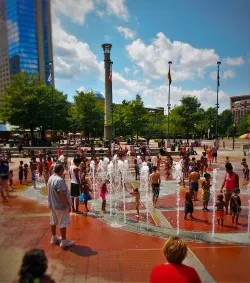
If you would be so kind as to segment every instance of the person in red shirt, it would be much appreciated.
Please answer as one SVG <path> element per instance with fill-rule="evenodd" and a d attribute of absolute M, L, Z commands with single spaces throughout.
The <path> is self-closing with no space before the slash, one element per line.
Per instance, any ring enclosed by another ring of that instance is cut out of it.
<path fill-rule="evenodd" d="M 156 266 L 152 269 L 150 279 L 150 283 L 171 283 L 175 282 L 182 283 L 201 283 L 201 280 L 198 275 L 194 268 L 182 264 L 183 260 L 186 258 L 188 249 L 186 245 L 180 238 L 176 236 L 171 236 L 166 242 L 164 246 L 163 251 L 168 263 L 166 263 Z"/>

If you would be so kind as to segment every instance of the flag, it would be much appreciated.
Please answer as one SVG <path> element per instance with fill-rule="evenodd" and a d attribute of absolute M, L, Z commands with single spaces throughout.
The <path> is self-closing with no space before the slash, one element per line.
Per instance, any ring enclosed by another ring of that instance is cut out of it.
<path fill-rule="evenodd" d="M 170 71 L 169 69 L 168 76 L 169 83 L 171 86 L 172 80 Z"/>
<path fill-rule="evenodd" d="M 217 78 L 217 86 L 220 86 L 220 78 L 218 73 Z"/>
<path fill-rule="evenodd" d="M 108 80 L 111 84 L 112 80 L 112 63 L 110 66 L 110 72 Z"/>
<path fill-rule="evenodd" d="M 51 71 L 48 78 L 48 83 L 49 81 L 52 86 L 52 74 Z"/>

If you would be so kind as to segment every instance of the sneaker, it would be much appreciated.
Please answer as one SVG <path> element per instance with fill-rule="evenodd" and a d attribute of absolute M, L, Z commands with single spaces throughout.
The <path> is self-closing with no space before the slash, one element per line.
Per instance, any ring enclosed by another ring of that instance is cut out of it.
<path fill-rule="evenodd" d="M 70 247 L 74 245 L 74 242 L 69 240 L 62 240 L 60 243 L 60 247 L 65 248 Z"/>
<path fill-rule="evenodd" d="M 57 244 L 61 242 L 61 237 L 53 236 L 52 236 L 51 240 L 51 244 Z"/>

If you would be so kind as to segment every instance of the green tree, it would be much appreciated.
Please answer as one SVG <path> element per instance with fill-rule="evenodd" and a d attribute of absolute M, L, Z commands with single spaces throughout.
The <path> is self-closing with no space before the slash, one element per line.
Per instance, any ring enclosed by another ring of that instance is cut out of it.
<path fill-rule="evenodd" d="M 114 104 L 113 107 L 113 120 L 115 131 L 115 135 L 118 136 L 124 136 L 130 135 L 131 131 L 130 129 L 125 122 L 127 115 L 129 115 L 128 112 L 128 108 L 129 102 L 123 99 L 122 104 Z"/>
<path fill-rule="evenodd" d="M 231 110 L 227 109 L 226 108 L 219 116 L 219 133 L 224 136 L 225 135 L 229 135 L 232 129 L 233 121 L 232 113 Z"/>
<path fill-rule="evenodd" d="M 125 123 L 127 127 L 131 130 L 131 135 L 132 137 L 135 133 L 136 135 L 136 139 L 138 143 L 138 135 L 143 132 L 147 124 L 148 118 L 147 113 L 148 113 L 146 109 L 144 108 L 144 104 L 142 100 L 140 95 L 136 94 L 136 99 L 131 101 L 128 103 L 127 114 L 125 118 Z"/>
<path fill-rule="evenodd" d="M 176 113 L 179 117 L 179 123 L 184 129 L 185 127 L 185 132 L 187 139 L 189 138 L 189 134 L 190 132 L 194 132 L 195 130 L 194 124 L 199 122 L 202 118 L 202 114 L 201 105 L 197 97 L 188 95 L 181 98 L 181 105 L 176 109 L 177 113 Z"/>
<path fill-rule="evenodd" d="M 89 139 L 91 133 L 94 137 L 103 135 L 104 121 L 104 111 L 102 106 L 100 102 L 96 100 L 93 91 L 87 92 L 78 92 L 77 90 L 77 94 L 74 98 L 74 104 L 70 110 L 70 116 L 69 121 L 71 126 L 73 130 L 83 130 L 86 137 Z"/>
<path fill-rule="evenodd" d="M 69 103 L 67 101 L 67 96 L 62 94 L 63 93 L 45 86 L 41 81 L 40 83 L 38 76 L 24 72 L 16 75 L 12 77 L 10 85 L 7 86 L 3 97 L 3 103 L 0 108 L 1 119 L 8 122 L 13 125 L 18 126 L 23 129 L 30 129 L 32 137 L 34 130 L 38 127 L 44 130 L 48 129 L 52 129 L 52 116 L 53 110 L 55 117 L 55 130 L 66 130 L 67 126 L 67 120 Z"/>
<path fill-rule="evenodd" d="M 248 112 L 244 115 L 245 116 L 241 118 L 237 126 L 237 134 L 240 135 L 247 133 L 250 131 L 250 112 Z"/>

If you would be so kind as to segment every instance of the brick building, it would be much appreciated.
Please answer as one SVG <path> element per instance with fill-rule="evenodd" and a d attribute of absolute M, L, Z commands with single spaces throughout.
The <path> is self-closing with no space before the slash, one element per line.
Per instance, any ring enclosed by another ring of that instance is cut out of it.
<path fill-rule="evenodd" d="M 230 108 L 232 112 L 233 116 L 233 120 L 236 125 L 244 115 L 249 111 L 250 111 L 250 93 L 249 95 L 237 96 L 230 97 Z"/>

